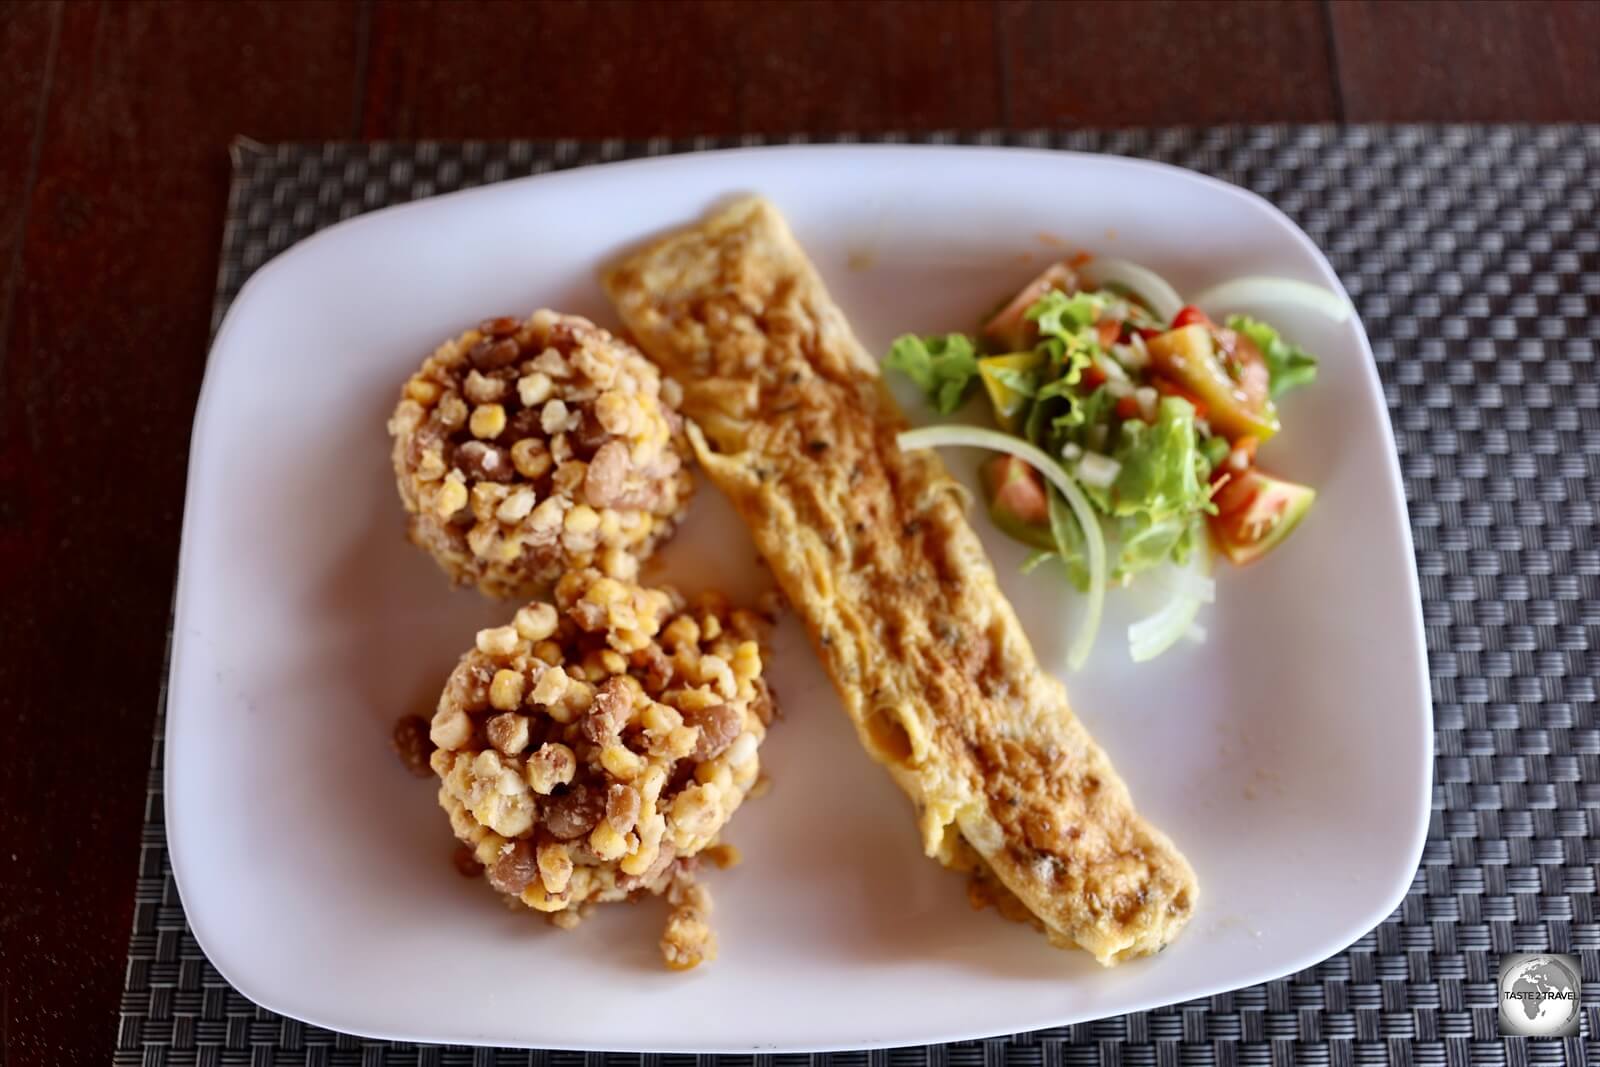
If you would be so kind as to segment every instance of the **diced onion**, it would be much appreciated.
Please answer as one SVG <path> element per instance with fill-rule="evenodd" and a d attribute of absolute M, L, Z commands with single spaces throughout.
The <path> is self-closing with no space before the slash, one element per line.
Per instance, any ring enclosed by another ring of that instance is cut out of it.
<path fill-rule="evenodd" d="M 1143 370 L 1148 364 L 1149 360 L 1148 351 L 1144 348 L 1142 340 L 1135 335 L 1135 344 L 1113 344 L 1111 351 L 1116 360 L 1126 369 L 1136 371 Z"/>
<path fill-rule="evenodd" d="M 1243 276 L 1216 285 L 1195 296 L 1192 302 L 1202 309 L 1236 309 L 1260 305 L 1287 305 L 1301 307 L 1318 312 L 1336 322 L 1343 322 L 1352 314 L 1352 308 L 1347 297 L 1322 286 L 1291 279 L 1267 276 Z"/>
<path fill-rule="evenodd" d="M 1139 406 L 1141 417 L 1147 421 L 1155 421 L 1157 414 L 1159 395 L 1154 387 L 1144 386 L 1134 390 L 1134 397 Z"/>
<path fill-rule="evenodd" d="M 1095 452 L 1085 452 L 1077 464 L 1075 472 L 1079 481 L 1093 488 L 1107 489 L 1114 483 L 1121 469 L 1121 464 L 1108 456 Z"/>
<path fill-rule="evenodd" d="M 1083 453 L 1083 449 L 1076 442 L 1068 441 L 1061 446 L 1060 452 L 1064 460 L 1074 460 L 1080 457 Z"/>
<path fill-rule="evenodd" d="M 1127 371 L 1114 359 L 1109 357 L 1103 353 L 1096 353 L 1093 359 L 1093 363 L 1108 379 L 1124 381 L 1129 381 Z"/>
<path fill-rule="evenodd" d="M 1135 389 L 1130 380 L 1125 377 L 1118 379 L 1109 379 L 1104 386 L 1108 393 L 1115 398 L 1119 399 L 1133 395 Z"/>
<path fill-rule="evenodd" d="M 1091 260 L 1083 270 L 1101 285 L 1119 285 L 1137 295 L 1156 316 L 1164 322 L 1169 322 L 1185 304 L 1177 292 L 1164 278 L 1149 269 L 1125 260 L 1108 258 Z"/>
<path fill-rule="evenodd" d="M 926 427 L 898 434 L 897 445 L 903 451 L 942 447 L 977 447 L 1010 454 L 1032 465 L 1059 491 L 1072 510 L 1084 536 L 1088 574 L 1087 615 L 1069 650 L 1068 663 L 1072 670 L 1080 669 L 1092 649 L 1102 613 L 1107 581 L 1106 545 L 1100 523 L 1083 491 L 1055 460 L 1027 441 L 993 430 L 976 427 L 942 425 Z"/>

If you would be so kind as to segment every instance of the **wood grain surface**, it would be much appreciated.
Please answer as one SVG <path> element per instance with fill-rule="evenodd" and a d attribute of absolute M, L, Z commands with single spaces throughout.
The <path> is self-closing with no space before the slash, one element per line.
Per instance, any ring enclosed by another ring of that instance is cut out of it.
<path fill-rule="evenodd" d="M 106 1062 L 112 1044 L 130 920 L 150 737 L 175 565 L 190 425 L 202 373 L 226 194 L 230 139 L 483 138 L 1296 121 L 1600 120 L 1600 5 L 1573 3 L 1272 3 L 812 2 L 318 3 L 13 2 L 0 6 L 0 706 L 12 746 L 0 798 L 0 1064 Z"/>

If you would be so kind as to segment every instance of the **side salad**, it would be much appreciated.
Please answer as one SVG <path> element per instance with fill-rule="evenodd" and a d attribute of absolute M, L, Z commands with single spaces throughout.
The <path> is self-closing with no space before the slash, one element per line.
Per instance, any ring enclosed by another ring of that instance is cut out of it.
<path fill-rule="evenodd" d="M 886 362 L 917 385 L 939 414 L 952 414 L 980 382 L 998 428 L 940 425 L 907 432 L 898 438 L 901 449 L 967 445 L 999 452 L 982 467 L 989 514 L 1000 530 L 1035 550 L 1023 570 L 1058 564 L 1087 599 L 1087 619 L 1071 645 L 1069 663 L 1081 667 L 1093 646 L 1107 587 L 1150 577 L 1168 592 L 1161 609 L 1129 627 L 1129 650 L 1135 662 L 1154 658 L 1186 635 L 1204 638 L 1195 622 L 1200 606 L 1216 596 L 1210 570 L 1213 549 L 1236 565 L 1251 564 L 1281 544 L 1308 512 L 1315 490 L 1268 474 L 1257 465 L 1257 448 L 1281 430 L 1276 399 L 1315 378 L 1317 361 L 1265 322 L 1237 313 L 1217 322 L 1201 309 L 1292 302 L 1343 320 L 1350 312 L 1346 299 L 1320 287 L 1281 278 L 1241 278 L 1210 289 L 1186 305 L 1161 277 L 1130 262 L 1081 260 L 1050 266 L 985 323 L 977 335 L 903 336 L 894 342 Z"/>

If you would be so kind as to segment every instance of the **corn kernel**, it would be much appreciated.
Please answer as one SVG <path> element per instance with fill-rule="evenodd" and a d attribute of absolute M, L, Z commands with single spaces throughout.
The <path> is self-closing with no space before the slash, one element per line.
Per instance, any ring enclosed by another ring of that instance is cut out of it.
<path fill-rule="evenodd" d="M 659 850 L 658 848 L 647 851 L 641 846 L 636 851 L 625 856 L 618 863 L 619 870 L 624 874 L 637 876 L 645 873 L 654 862 Z"/>
<path fill-rule="evenodd" d="M 493 677 L 490 688 L 490 704 L 500 711 L 513 711 L 521 706 L 525 688 L 525 677 L 518 671 L 502 669 L 497 671 Z"/>
<path fill-rule="evenodd" d="M 518 441 L 511 446 L 511 457 L 513 465 L 519 474 L 530 479 L 540 478 L 551 469 L 552 461 L 548 448 L 541 439 L 530 437 Z"/>
<path fill-rule="evenodd" d="M 514 626 L 517 632 L 523 639 L 537 644 L 550 636 L 557 630 L 558 618 L 556 609 L 548 603 L 532 603 L 518 610 L 514 619 Z"/>
<path fill-rule="evenodd" d="M 517 385 L 519 398 L 523 406 L 527 408 L 536 407 L 549 399 L 553 390 L 553 380 L 547 375 L 540 372 L 534 372 L 519 379 Z"/>
<path fill-rule="evenodd" d="M 476 646 L 482 653 L 498 656 L 509 656 L 514 652 L 518 643 L 518 633 L 512 625 L 479 630 L 476 635 Z"/>
<path fill-rule="evenodd" d="M 537 911 L 549 913 L 562 911 L 568 907 L 569 899 L 565 896 L 548 892 L 541 878 L 530 883 L 523 891 L 520 898 L 523 903 Z"/>
<path fill-rule="evenodd" d="M 453 708 L 435 715 L 430 725 L 430 739 L 437 748 L 443 750 L 458 750 L 470 740 L 473 726 L 467 714 L 459 708 Z"/>
<path fill-rule="evenodd" d="M 499 535 L 499 531 L 497 525 L 491 521 L 479 521 L 468 531 L 466 539 L 469 548 L 477 558 L 489 558 L 494 551 Z"/>
<path fill-rule="evenodd" d="M 737 680 L 742 682 L 752 680 L 761 673 L 762 664 L 759 647 L 755 641 L 744 641 L 739 644 L 735 651 L 732 664 L 733 672 Z"/>
<path fill-rule="evenodd" d="M 568 533 L 577 534 L 593 533 L 599 527 L 599 517 L 593 508 L 585 504 L 577 504 L 567 512 L 564 522 L 564 528 Z"/>
<path fill-rule="evenodd" d="M 608 433 L 620 436 L 626 436 L 632 423 L 632 406 L 626 395 L 616 391 L 607 391 L 597 398 L 594 405 L 594 413 L 601 427 Z"/>
<path fill-rule="evenodd" d="M 441 394 L 440 386 L 436 383 L 422 378 L 414 377 L 408 381 L 404 391 L 404 395 L 425 406 L 432 406 L 439 398 Z"/>
<path fill-rule="evenodd" d="M 549 795 L 557 787 L 570 783 L 575 776 L 577 763 L 575 753 L 567 746 L 558 742 L 547 742 L 529 758 L 525 770 L 529 784 L 536 794 Z"/>
<path fill-rule="evenodd" d="M 442 452 L 436 449 L 430 449 L 424 452 L 418 463 L 417 472 L 418 479 L 424 481 L 438 481 L 446 476 L 448 469 L 443 460 Z"/>
<path fill-rule="evenodd" d="M 622 601 L 628 596 L 627 590 L 616 580 L 609 578 L 600 578 L 592 583 L 586 593 L 584 599 L 599 605 L 608 605 Z"/>
<path fill-rule="evenodd" d="M 645 821 L 647 811 L 651 813 L 655 812 L 655 805 L 668 779 L 668 772 L 662 764 L 653 762 L 640 777 L 638 787 L 643 803 L 640 818 L 641 822 Z"/>
<path fill-rule="evenodd" d="M 448 478 L 439 488 L 434 498 L 433 511 L 438 518 L 447 520 L 468 505 L 469 494 L 463 482 L 455 478 Z"/>
<path fill-rule="evenodd" d="M 541 411 L 541 427 L 546 434 L 553 435 L 566 429 L 569 416 L 568 408 L 563 400 L 559 398 L 548 400 Z"/>
<path fill-rule="evenodd" d="M 671 810 L 674 845 L 682 851 L 694 851 L 703 846 L 706 837 L 714 832 L 719 822 L 719 803 L 713 790 L 705 785 L 695 785 L 685 789 L 674 798 Z"/>
<path fill-rule="evenodd" d="M 610 577 L 625 581 L 632 581 L 638 576 L 639 565 L 637 558 L 630 553 L 615 547 L 608 547 L 600 555 L 599 560 L 601 571 Z M 605 536 L 604 527 L 607 519 L 615 515 L 608 509 L 602 516 L 602 536 Z"/>
<path fill-rule="evenodd" d="M 549 531 L 560 527 L 563 521 L 563 501 L 559 497 L 551 496 L 539 503 L 531 514 L 529 521 L 531 529 L 537 531 Z"/>
<path fill-rule="evenodd" d="M 584 679 L 571 679 L 560 699 L 550 706 L 549 712 L 552 717 L 563 723 L 572 721 L 579 716 L 589 711 L 594 702 L 596 687 Z"/>
<path fill-rule="evenodd" d="M 536 861 L 540 874 L 540 879 L 547 890 L 553 894 L 560 894 L 566 890 L 570 882 L 574 866 L 568 846 L 564 843 L 546 842 L 538 846 L 536 854 Z"/>
<path fill-rule="evenodd" d="M 680 615 L 672 620 L 661 633 L 661 644 L 669 648 L 685 645 L 692 646 L 698 644 L 700 632 L 699 627 L 688 615 Z"/>
<path fill-rule="evenodd" d="M 697 765 L 694 777 L 698 783 L 719 792 L 730 792 L 732 788 L 732 773 L 724 757 Z"/>
<path fill-rule="evenodd" d="M 677 710 L 667 705 L 657 702 L 652 702 L 641 715 L 641 722 L 646 730 L 652 733 L 664 734 L 683 725 L 683 718 Z"/>
<path fill-rule="evenodd" d="M 562 666 L 550 666 L 540 674 L 529 697 L 532 703 L 549 706 L 559 700 L 569 686 L 569 678 Z"/>
<path fill-rule="evenodd" d="M 501 522 L 513 524 L 519 522 L 531 512 L 536 502 L 536 494 L 532 488 L 523 487 L 510 494 L 499 506 L 495 514 Z"/>
<path fill-rule="evenodd" d="M 692 753 L 698 743 L 698 731 L 695 727 L 679 726 L 670 730 L 665 737 L 664 746 L 665 752 L 670 758 L 677 759 L 685 758 Z"/>
<path fill-rule="evenodd" d="M 473 485 L 470 495 L 470 504 L 475 518 L 481 522 L 489 522 L 494 519 L 496 510 L 499 504 L 507 495 L 509 491 L 507 486 L 492 482 L 482 481 Z"/>
<path fill-rule="evenodd" d="M 526 747 L 530 738 L 529 722 L 525 716 L 509 713 L 491 717 L 486 724 L 486 733 L 491 744 L 504 755 L 513 756 L 522 752 Z"/>
<path fill-rule="evenodd" d="M 754 734 L 746 732 L 739 735 L 733 742 L 725 754 L 725 758 L 729 766 L 736 769 L 741 769 L 748 763 L 754 761 L 757 754 L 758 742 Z"/>
<path fill-rule="evenodd" d="M 475 369 L 468 374 L 463 387 L 463 391 L 468 399 L 477 404 L 498 403 L 504 396 L 507 387 L 501 379 L 487 377 Z"/>
<path fill-rule="evenodd" d="M 627 836 L 619 833 L 606 822 L 602 821 L 594 828 L 589 837 L 589 846 L 600 860 L 611 861 L 619 859 L 629 852 L 630 846 Z"/>
<path fill-rule="evenodd" d="M 446 392 L 438 402 L 437 410 L 441 423 L 448 429 L 455 430 L 466 424 L 469 412 L 467 405 L 460 395 L 453 392 Z"/>
<path fill-rule="evenodd" d="M 504 407 L 499 404 L 483 404 L 475 408 L 471 415 L 469 428 L 474 437 L 482 439 L 492 439 L 499 436 L 505 429 L 507 418 Z"/>
<path fill-rule="evenodd" d="M 703 655 L 699 663 L 699 677 L 702 682 L 714 684 L 724 699 L 733 700 L 737 694 L 737 685 L 731 668 L 722 657 L 714 655 Z"/>
<path fill-rule="evenodd" d="M 585 347 L 573 352 L 572 363 L 581 373 L 602 389 L 610 387 L 615 380 L 618 372 L 617 362 L 608 353 L 604 354 Z"/>
<path fill-rule="evenodd" d="M 619 780 L 630 781 L 639 776 L 646 768 L 646 761 L 640 756 L 618 743 L 605 745 L 600 754 L 600 762 L 607 772 Z"/>

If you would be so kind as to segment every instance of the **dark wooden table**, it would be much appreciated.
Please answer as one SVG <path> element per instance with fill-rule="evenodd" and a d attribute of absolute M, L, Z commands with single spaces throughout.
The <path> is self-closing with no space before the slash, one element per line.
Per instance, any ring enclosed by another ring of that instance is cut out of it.
<path fill-rule="evenodd" d="M 8 757 L 0 784 L 0 1065 L 104 1061 L 109 1057 L 129 929 L 145 776 L 176 556 L 191 417 L 201 379 L 227 185 L 229 140 L 477 138 L 1294 121 L 1600 121 L 1600 5 L 1571 3 L 818 3 L 692 2 L 652 5 L 617 3 L 74 3 L 0 0 L 0 698 Z"/>

